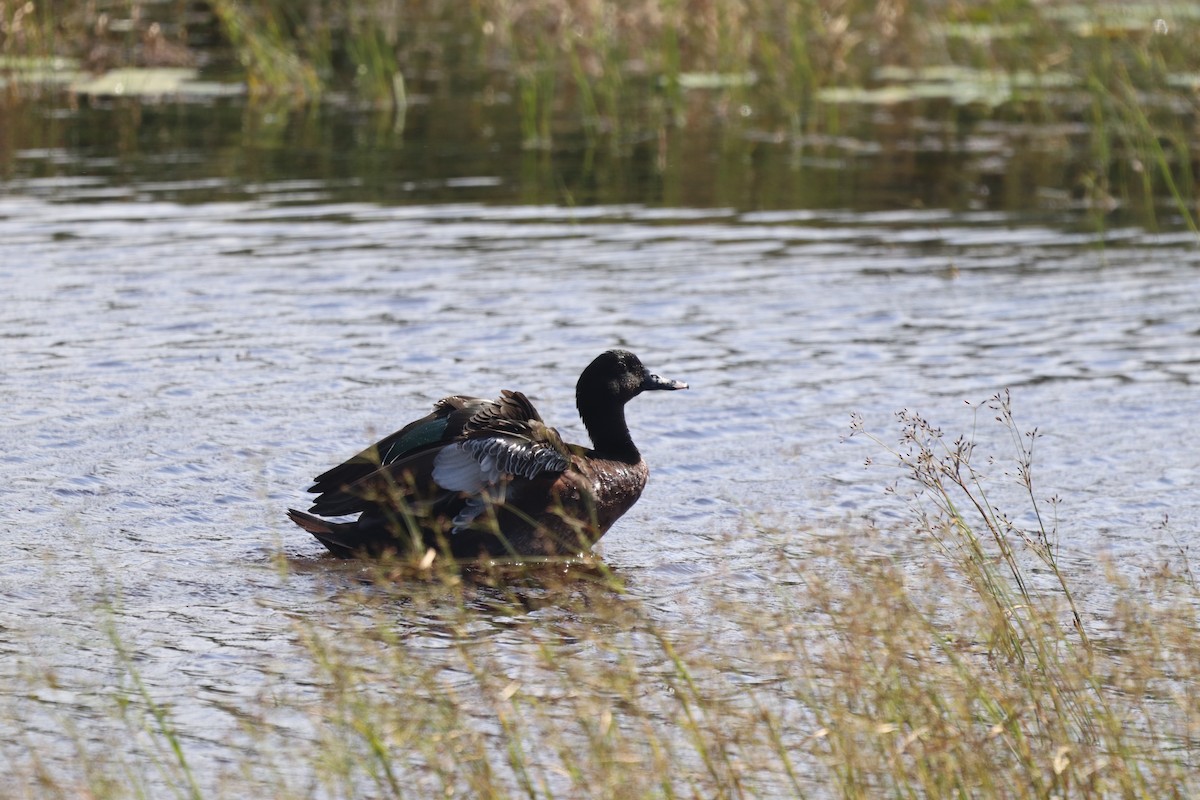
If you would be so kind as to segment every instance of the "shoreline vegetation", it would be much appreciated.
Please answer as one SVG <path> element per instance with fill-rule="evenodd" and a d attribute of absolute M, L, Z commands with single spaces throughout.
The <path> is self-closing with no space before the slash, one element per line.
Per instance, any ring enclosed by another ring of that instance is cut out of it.
<path fill-rule="evenodd" d="M 890 492 L 911 509 L 911 538 L 898 544 L 893 534 L 751 530 L 761 545 L 753 559 L 681 583 L 672 602 L 652 598 L 602 562 L 460 572 L 382 564 L 371 581 L 349 572 L 320 617 L 264 607 L 292 618 L 291 648 L 277 657 L 309 671 L 302 685 L 269 689 L 235 707 L 241 735 L 216 755 L 217 773 L 197 767 L 196 750 L 214 747 L 141 677 L 142 662 L 122 629 L 118 596 L 101 612 L 112 644 L 116 682 L 101 688 L 121 736 L 100 741 L 67 719 L 62 730 L 75 733 L 74 756 L 65 764 L 36 749 L 9 769 L 31 780 L 27 797 L 244 797 L 269 787 L 274 797 L 944 797 L 1192 797 L 1200 790 L 1200 592 L 1185 549 L 1149 573 L 1058 557 L 1057 500 L 1042 500 L 1032 479 L 1038 431 L 1021 431 L 1004 394 L 976 407 L 972 434 L 951 439 L 917 413 L 901 412 L 897 442 L 881 440 L 854 421 L 851 436 L 869 438 L 898 470 Z M 999 510 L 1000 497 L 1022 502 L 1016 518 Z M 1007 442 L 999 453 L 984 453 L 976 439 Z M 281 557 L 281 580 L 297 568 Z"/>
<path fill-rule="evenodd" d="M 1122 202 L 1154 209 L 1157 197 L 1195 233 L 1198 130 L 1200 11 L 1194 4 L 996 0 L 931 2 L 841 0 L 642 0 L 622 4 L 588 0 L 411 0 L 361 0 L 354 2 L 267 0 L 112 0 L 83 4 L 54 0 L 0 1 L 0 76 L 8 99 L 32 95 L 70 75 L 98 76 L 132 68 L 194 70 L 210 79 L 180 90 L 179 73 L 140 91 L 246 92 L 253 102 L 302 105 L 320 101 L 365 104 L 402 111 L 415 98 L 469 92 L 488 102 L 514 105 L 526 147 L 548 147 L 564 124 L 610 145 L 713 124 L 737 127 L 752 139 L 804 148 L 837 133 L 849 109 L 918 105 L 937 107 L 945 118 L 987 118 L 1052 134 L 1042 147 L 1083 132 L 1091 166 L 1077 181 L 1098 212 Z M 135 77 L 120 83 L 99 83 L 94 92 L 135 91 Z"/>

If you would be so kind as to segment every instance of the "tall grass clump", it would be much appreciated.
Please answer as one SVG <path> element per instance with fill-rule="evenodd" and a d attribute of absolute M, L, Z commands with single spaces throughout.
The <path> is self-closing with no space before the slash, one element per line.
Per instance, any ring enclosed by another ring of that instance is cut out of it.
<path fill-rule="evenodd" d="M 53 73 L 62 66 L 55 58 L 59 53 L 57 30 L 59 19 L 53 12 L 41 8 L 32 1 L 20 2 L 0 0 L 0 103 L 27 93 L 37 96 L 44 86 L 53 82 Z"/>
<path fill-rule="evenodd" d="M 237 0 L 212 0 L 212 8 L 245 71 L 249 91 L 252 96 L 268 94 L 288 94 L 299 100 L 309 100 L 320 96 L 322 83 L 317 67 L 319 49 L 297 45 L 303 41 L 300 10 L 292 5 L 264 8 L 262 3 L 257 8 Z"/>
<path fill-rule="evenodd" d="M 50 39 L 54 19 L 48 19 L 37 13 L 37 6 L 32 2 L 2 2 L 0 6 L 0 53 L 6 58 L 45 54 L 53 48 Z"/>
<path fill-rule="evenodd" d="M 1104 37 L 1087 57 L 1086 84 L 1091 100 L 1092 133 L 1095 188 L 1101 195 L 1118 194 L 1123 202 L 1135 204 L 1148 210 L 1153 222 L 1160 195 L 1168 199 L 1171 209 L 1191 232 L 1198 235 L 1195 204 L 1196 159 L 1194 125 L 1197 108 L 1194 90 L 1191 97 L 1181 90 L 1183 81 L 1199 81 L 1195 73 L 1183 71 L 1189 59 L 1177 51 L 1180 42 L 1170 36 L 1170 24 L 1161 18 L 1156 21 L 1157 31 L 1143 37 L 1141 45 L 1124 53 Z M 1184 46 L 1196 46 L 1194 39 Z M 1115 152 L 1123 157 L 1111 158 Z"/>

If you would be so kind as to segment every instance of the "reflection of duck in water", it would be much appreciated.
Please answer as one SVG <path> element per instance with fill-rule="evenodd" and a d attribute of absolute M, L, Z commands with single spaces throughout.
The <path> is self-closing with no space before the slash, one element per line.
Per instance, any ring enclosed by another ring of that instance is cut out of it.
<path fill-rule="evenodd" d="M 504 390 L 496 401 L 458 395 L 438 400 L 431 414 L 412 423 L 319 477 L 310 491 L 319 494 L 308 513 L 289 509 L 289 517 L 339 557 L 389 552 L 419 556 L 431 548 L 462 558 L 507 555 L 576 555 L 586 550 L 640 498 L 649 470 L 632 440 L 624 416 L 625 404 L 643 391 L 685 389 L 688 385 L 649 373 L 634 354 L 619 349 L 602 353 L 584 370 L 577 384 L 577 406 L 594 448 L 565 444 L 556 430 L 545 425 L 525 394 Z M 361 513 L 355 522 L 333 522 L 315 517 Z"/>

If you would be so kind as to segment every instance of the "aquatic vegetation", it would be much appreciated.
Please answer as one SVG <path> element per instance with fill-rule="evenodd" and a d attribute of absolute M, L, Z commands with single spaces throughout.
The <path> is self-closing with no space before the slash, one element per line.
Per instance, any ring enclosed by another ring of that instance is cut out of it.
<path fill-rule="evenodd" d="M 305 104 L 327 97 L 397 109 L 396 130 L 411 99 L 469 93 L 485 105 L 512 104 L 526 148 L 548 150 L 563 131 L 583 130 L 589 141 L 618 151 L 650 139 L 669 147 L 671 131 L 722 125 L 729 136 L 785 144 L 800 153 L 822 151 L 822 137 L 840 135 L 849 118 L 883 110 L 898 119 L 939 121 L 951 135 L 967 135 L 983 121 L 1014 125 L 1079 125 L 1089 130 L 1088 161 L 1064 177 L 1101 229 L 1110 209 L 1135 207 L 1145 224 L 1196 229 L 1195 53 L 1200 44 L 1196 9 L 1189 4 L 1039 3 L 985 2 L 937 4 L 843 0 L 641 0 L 623 5 L 587 0 L 528 2 L 422 0 L 398 5 L 390 0 L 361 0 L 348 6 L 323 0 L 300 4 L 275 0 L 218 0 L 197 6 L 161 1 L 82 5 L 46 0 L 0 6 L 0 79 L 10 95 L 40 92 L 45 86 L 92 85 L 77 78 L 80 70 L 96 73 L 123 67 L 200 67 L 205 82 L 188 82 L 178 92 L 213 91 L 206 72 L 240 81 L 258 102 Z"/>
<path fill-rule="evenodd" d="M 851 435 L 874 437 L 899 471 L 890 491 L 912 508 L 912 533 L 745 530 L 759 544 L 747 558 L 730 538 L 728 568 L 682 581 L 673 599 L 600 561 L 463 573 L 397 564 L 377 566 L 366 583 L 355 570 L 320 614 L 293 615 L 291 649 L 279 657 L 305 666 L 305 682 L 235 703 L 243 739 L 222 752 L 227 773 L 202 777 L 187 749 L 201 744 L 141 677 L 137 650 L 112 627 L 119 716 L 135 735 L 101 754 L 81 740 L 78 772 L 32 757 L 15 767 L 39 780 L 39 795 L 152 796 L 169 787 L 181 796 L 247 796 L 269 785 L 274 796 L 410 796 L 773 797 L 777 796 L 1184 797 L 1199 791 L 1200 721 L 1200 590 L 1184 553 L 1152 574 L 1133 576 L 1083 560 L 1060 562 L 1054 501 L 1041 499 L 1033 479 L 1038 431 L 1022 431 L 1004 394 L 974 408 L 971 434 L 951 438 L 916 412 L 901 412 L 899 440 L 891 446 L 855 421 Z M 1017 517 L 1000 511 L 1001 498 L 1025 503 Z"/>
<path fill-rule="evenodd" d="M 294 12 L 289 6 L 268 9 L 227 0 L 215 0 L 212 4 L 213 11 L 245 71 L 251 95 L 286 94 L 302 102 L 318 96 L 322 88 L 316 65 L 311 57 L 299 52 L 288 26 Z"/>

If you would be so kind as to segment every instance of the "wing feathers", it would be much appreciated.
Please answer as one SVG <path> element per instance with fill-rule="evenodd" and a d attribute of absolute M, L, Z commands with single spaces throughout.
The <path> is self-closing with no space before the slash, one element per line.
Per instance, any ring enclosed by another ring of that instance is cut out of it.
<path fill-rule="evenodd" d="M 435 458 L 432 476 L 437 485 L 447 490 L 475 494 L 481 491 L 485 484 L 496 482 L 499 478 L 499 474 L 491 474 L 474 456 L 459 445 L 453 445 L 443 448 Z"/>
<path fill-rule="evenodd" d="M 543 439 L 515 433 L 476 433 L 461 441 L 444 447 L 434 459 L 433 478 L 441 488 L 466 494 L 463 505 L 452 521 L 452 532 L 459 533 L 475 522 L 491 502 L 508 502 L 518 485 L 510 481 L 530 481 L 547 474 L 557 477 L 571 464 L 561 441 L 553 430 L 536 423 L 536 426 L 523 426 L 532 434 L 542 433 Z M 495 426 L 511 429 L 514 424 Z"/>
<path fill-rule="evenodd" d="M 510 435 L 475 436 L 443 448 L 434 459 L 433 478 L 440 487 L 450 490 L 476 494 L 486 485 L 498 483 L 505 475 L 531 480 L 544 473 L 561 473 L 569 464 L 569 458 L 551 443 Z"/>
<path fill-rule="evenodd" d="M 412 503 L 426 487 L 437 493 L 461 493 L 459 502 L 466 503 L 458 516 L 471 519 L 479 515 L 483 502 L 505 501 L 487 489 L 508 480 L 533 480 L 542 475 L 562 473 L 570 465 L 570 451 L 553 428 L 546 426 L 528 398 L 521 392 L 504 390 L 496 401 L 457 395 L 438 400 L 431 414 L 413 422 L 335 468 L 319 475 L 310 491 L 319 494 L 309 512 L 329 516 L 350 514 L 392 504 L 397 497 Z"/>
<path fill-rule="evenodd" d="M 473 455 L 486 470 L 493 467 L 500 472 L 529 479 L 533 479 L 543 472 L 561 472 L 569 465 L 568 459 L 550 444 L 512 436 L 495 436 L 484 438 L 470 438 L 458 446 Z"/>

